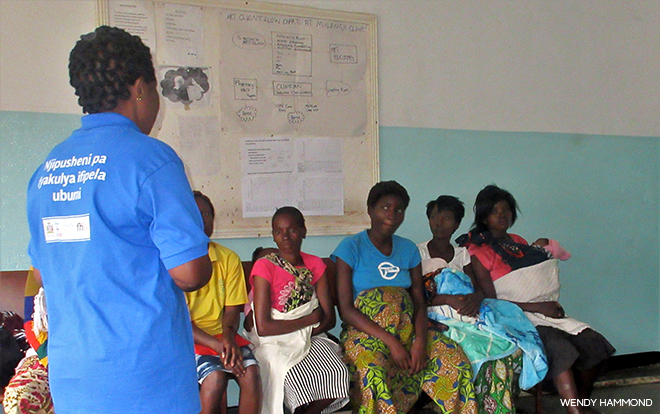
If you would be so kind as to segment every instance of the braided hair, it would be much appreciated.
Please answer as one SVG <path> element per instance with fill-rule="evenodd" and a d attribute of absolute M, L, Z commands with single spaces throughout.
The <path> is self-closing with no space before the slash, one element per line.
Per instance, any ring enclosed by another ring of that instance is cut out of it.
<path fill-rule="evenodd" d="M 93 32 L 83 35 L 71 51 L 69 59 L 69 69 L 70 83 L 75 89 L 75 93 L 78 97 L 78 102 L 84 113 L 95 113 L 111 111 L 116 108 L 120 99 L 127 101 L 130 97 L 129 86 L 133 85 L 141 76 L 146 83 L 154 82 L 156 78 L 149 48 L 143 44 L 140 38 L 116 27 L 100 26 Z"/>

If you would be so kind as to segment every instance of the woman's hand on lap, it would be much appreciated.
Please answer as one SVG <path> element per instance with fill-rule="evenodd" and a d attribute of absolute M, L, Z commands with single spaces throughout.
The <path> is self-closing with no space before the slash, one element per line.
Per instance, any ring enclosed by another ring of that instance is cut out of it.
<path fill-rule="evenodd" d="M 428 361 L 428 355 L 426 351 L 426 345 L 425 341 L 415 339 L 413 342 L 410 353 L 411 357 L 411 364 L 410 375 L 414 375 L 421 371 L 425 368 Z"/>
<path fill-rule="evenodd" d="M 405 370 L 410 370 L 412 362 L 410 355 L 403 345 L 399 341 L 395 339 L 389 346 L 390 351 L 396 365 L 398 367 Z"/>

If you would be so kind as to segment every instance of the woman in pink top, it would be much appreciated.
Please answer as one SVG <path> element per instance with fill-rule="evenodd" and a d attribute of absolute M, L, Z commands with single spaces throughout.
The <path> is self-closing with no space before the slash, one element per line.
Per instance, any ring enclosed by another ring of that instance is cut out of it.
<path fill-rule="evenodd" d="M 478 285 L 487 298 L 497 298 L 497 293 L 493 282 L 513 271 L 538 264 L 552 257 L 546 250 L 535 244 L 529 245 L 525 239 L 507 231 L 516 222 L 518 206 L 514 198 L 509 192 L 494 185 L 489 185 L 479 192 L 474 205 L 475 219 L 472 231 L 456 240 L 459 244 L 468 247 Z M 552 380 L 561 398 L 566 399 L 584 399 L 590 396 L 597 375 L 603 367 L 606 361 L 615 351 L 611 344 L 600 334 L 588 327 L 577 334 L 571 334 L 554 327 L 537 325 L 537 329 L 545 347 L 549 366 L 549 371 L 546 378 Z M 549 318 L 565 318 L 564 308 L 556 301 L 514 303 L 524 311 L 541 314 Z M 596 413 L 589 407 L 567 406 L 566 411 L 571 414 Z"/>
<path fill-rule="evenodd" d="M 328 281 L 325 274 L 326 266 L 321 258 L 301 252 L 302 241 L 306 236 L 305 220 L 301 212 L 295 207 L 280 207 L 272 217 L 272 236 L 279 250 L 256 261 L 251 272 L 250 281 L 254 294 L 253 308 L 254 328 L 250 333 L 249 339 L 255 344 L 255 355 L 260 364 L 264 396 L 262 414 L 283 414 L 283 405 L 294 414 L 330 413 L 339 409 L 348 402 L 349 374 L 339 355 L 339 346 L 322 334 L 335 326 L 336 318 Z"/>

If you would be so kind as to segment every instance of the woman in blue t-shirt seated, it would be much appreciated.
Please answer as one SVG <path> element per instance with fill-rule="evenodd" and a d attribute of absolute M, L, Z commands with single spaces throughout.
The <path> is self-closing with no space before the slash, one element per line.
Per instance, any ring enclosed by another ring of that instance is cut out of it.
<path fill-rule="evenodd" d="M 395 181 L 377 183 L 370 191 L 367 201 L 368 213 L 372 223 L 370 228 L 343 240 L 331 256 L 337 262 L 337 282 L 339 311 L 344 322 L 341 339 L 351 376 L 351 400 L 354 412 L 371 413 L 392 411 L 405 412 L 410 410 L 424 391 L 436 403 L 441 412 L 477 413 L 477 409 L 471 377 L 471 367 L 462 349 L 435 328 L 428 326 L 426 307 L 423 292 L 419 250 L 413 242 L 394 234 L 403 221 L 410 198 L 405 188 Z"/>

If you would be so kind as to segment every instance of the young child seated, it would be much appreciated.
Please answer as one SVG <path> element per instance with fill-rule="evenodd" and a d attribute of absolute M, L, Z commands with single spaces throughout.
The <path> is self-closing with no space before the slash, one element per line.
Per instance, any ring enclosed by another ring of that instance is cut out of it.
<path fill-rule="evenodd" d="M 239 414 L 257 414 L 261 408 L 262 393 L 259 367 L 250 347 L 250 343 L 237 334 L 240 313 L 247 300 L 245 281 L 241 260 L 235 252 L 213 242 L 209 242 L 209 254 L 213 267 L 213 273 L 208 284 L 197 291 L 185 293 L 192 321 L 197 365 L 197 374 L 200 385 L 200 397 L 202 405 L 202 414 L 219 412 L 221 403 L 229 378 L 235 379 L 240 387 Z M 209 198 L 200 192 L 195 190 L 194 195 L 203 219 L 205 233 L 210 237 L 213 231 L 214 208 Z"/>

